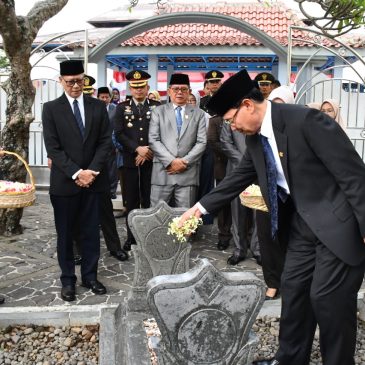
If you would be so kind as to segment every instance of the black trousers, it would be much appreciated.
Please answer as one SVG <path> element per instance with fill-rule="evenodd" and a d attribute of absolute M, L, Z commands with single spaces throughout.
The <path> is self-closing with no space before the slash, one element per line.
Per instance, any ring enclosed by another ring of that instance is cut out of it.
<path fill-rule="evenodd" d="M 230 202 L 224 206 L 219 210 L 217 214 L 218 234 L 218 240 L 221 241 L 229 241 L 232 237 L 231 229 L 232 223 L 231 204 Z M 223 180 L 216 180 L 216 185 L 220 185 L 218 184 Z"/>
<path fill-rule="evenodd" d="M 73 196 L 50 196 L 54 211 L 55 223 L 57 234 L 57 250 L 58 260 L 61 270 L 61 282 L 63 286 L 68 285 L 74 285 L 76 281 L 73 247 L 73 235 L 76 228 L 79 233 L 81 248 L 81 253 L 83 258 L 81 266 L 81 275 L 83 281 L 92 281 L 97 279 L 97 270 L 100 253 L 99 212 L 99 207 L 100 193 L 95 193 L 91 192 L 86 189 L 82 189 L 79 193 Z"/>
<path fill-rule="evenodd" d="M 133 168 L 123 167 L 123 179 L 126 195 L 125 202 L 127 210 L 126 224 L 127 228 L 127 239 L 133 241 L 135 240 L 129 226 L 128 221 L 128 216 L 131 211 L 135 209 L 144 208 L 150 208 L 151 181 L 152 167 L 152 163 L 144 162 L 146 163 L 137 168 Z"/>
<path fill-rule="evenodd" d="M 100 214 L 100 224 L 102 232 L 104 237 L 105 243 L 109 252 L 113 251 L 116 252 L 121 250 L 121 244 L 119 236 L 117 230 L 115 219 L 113 212 L 113 205 L 111 199 L 111 195 L 109 191 L 100 193 L 100 200 L 99 204 Z M 74 253 L 82 256 L 80 232 L 77 231 L 78 227 L 75 228 L 74 235 Z"/>
<path fill-rule="evenodd" d="M 357 293 L 360 288 L 364 275 L 364 264 L 357 266 L 349 266 L 336 257 L 313 233 L 298 213 L 294 213 L 291 222 L 291 228 L 285 264 L 281 282 L 282 302 L 282 310 L 280 323 L 279 346 L 276 358 L 282 365 L 308 365 L 316 326 L 319 325 L 321 353 L 324 365 L 355 365 L 354 359 L 357 325 Z"/>
<path fill-rule="evenodd" d="M 283 270 L 285 259 L 286 249 L 285 245 L 281 244 L 277 238 L 273 239 L 271 233 L 271 229 L 270 214 L 257 210 L 256 213 L 257 233 L 259 242 L 260 252 L 262 263 L 262 269 L 265 282 L 268 288 L 280 289 L 281 285 L 281 277 Z"/>

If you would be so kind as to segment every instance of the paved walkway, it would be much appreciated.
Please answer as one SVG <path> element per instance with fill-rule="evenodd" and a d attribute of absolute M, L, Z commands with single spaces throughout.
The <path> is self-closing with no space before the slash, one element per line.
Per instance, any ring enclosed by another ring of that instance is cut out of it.
<path fill-rule="evenodd" d="M 5 296 L 7 302 L 1 307 L 28 306 L 54 306 L 62 304 L 70 305 L 60 298 L 60 292 L 59 269 L 56 256 L 56 235 L 53 218 L 53 211 L 47 193 L 40 192 L 37 196 L 36 205 L 24 209 L 22 224 L 24 228 L 24 233 L 15 237 L 0 237 L 0 294 Z M 77 300 L 71 304 L 98 304 L 105 303 L 109 304 L 122 302 L 132 284 L 134 271 L 134 262 L 133 253 L 127 262 L 120 262 L 110 256 L 102 239 L 101 248 L 101 255 L 98 278 L 108 288 L 108 294 L 101 296 L 96 296 L 90 291 L 80 286 L 80 276 L 78 272 Z M 232 247 L 223 252 L 216 250 L 217 236 L 217 229 L 215 225 L 203 227 L 193 245 L 191 256 L 191 267 L 198 258 L 208 258 L 219 269 L 225 271 L 250 271 L 262 278 L 262 273 L 260 268 L 253 259 L 247 259 L 234 268 L 226 264 L 226 260 L 231 255 Z M 126 238 L 125 218 L 117 218 L 118 230 L 122 244 Z"/>

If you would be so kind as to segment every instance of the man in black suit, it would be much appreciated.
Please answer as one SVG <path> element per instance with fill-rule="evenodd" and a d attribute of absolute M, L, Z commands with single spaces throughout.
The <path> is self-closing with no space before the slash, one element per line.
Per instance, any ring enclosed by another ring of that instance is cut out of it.
<path fill-rule="evenodd" d="M 99 202 L 100 194 L 109 189 L 109 184 L 107 166 L 107 159 L 111 149 L 111 134 L 108 116 L 105 105 L 102 101 L 83 95 L 84 69 L 81 61 L 63 61 L 60 65 L 60 80 L 65 92 L 61 97 L 44 104 L 42 118 L 45 144 L 48 155 L 52 162 L 50 180 L 50 197 L 54 212 L 57 235 L 57 251 L 58 259 L 61 270 L 61 281 L 62 285 L 61 296 L 65 301 L 71 301 L 75 299 L 75 286 L 76 282 L 72 235 L 76 223 L 80 235 L 82 254 L 81 273 L 83 286 L 90 289 L 96 294 L 106 294 L 106 288 L 97 279 L 97 269 L 100 252 L 99 219 Z"/>
<path fill-rule="evenodd" d="M 125 187 L 126 197 L 125 197 L 127 212 L 126 222 L 127 228 L 127 239 L 123 247 L 127 251 L 131 250 L 131 245 L 136 244 L 136 241 L 132 233 L 128 224 L 128 215 L 133 209 L 144 208 L 150 208 L 151 178 L 153 153 L 149 146 L 148 136 L 152 110 L 161 103 L 157 101 L 148 99 L 147 97 L 149 89 L 148 80 L 151 76 L 147 72 L 138 70 L 127 73 L 126 78 L 129 83 L 130 91 L 132 95 L 131 99 L 118 104 L 114 118 L 114 126 L 115 136 L 117 140 L 123 147 L 123 183 Z"/>
<path fill-rule="evenodd" d="M 257 179 L 264 199 L 270 211 L 271 231 L 273 236 L 278 235 L 280 242 L 287 242 L 288 247 L 282 280 L 282 310 L 280 323 L 279 348 L 274 359 L 254 361 L 255 365 L 308 365 L 315 329 L 319 325 L 321 350 L 324 365 L 353 365 L 356 339 L 357 293 L 361 285 L 364 273 L 365 247 L 364 243 L 365 229 L 365 166 L 347 136 L 335 121 L 323 113 L 316 110 L 296 105 L 269 103 L 256 88 L 244 69 L 231 77 L 219 90 L 209 105 L 230 124 L 232 128 L 246 134 L 247 150 L 238 167 L 214 190 L 204 197 L 181 217 L 180 225 L 193 214 L 198 217 L 204 213 L 216 211 Z"/>

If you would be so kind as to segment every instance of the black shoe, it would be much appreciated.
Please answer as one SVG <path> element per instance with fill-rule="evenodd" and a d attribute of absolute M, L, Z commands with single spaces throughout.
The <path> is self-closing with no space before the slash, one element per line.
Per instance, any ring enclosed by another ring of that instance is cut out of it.
<path fill-rule="evenodd" d="M 280 298 L 280 293 L 279 289 L 277 289 L 275 295 L 273 297 L 265 295 L 265 300 L 276 300 Z"/>
<path fill-rule="evenodd" d="M 262 266 L 262 260 L 260 255 L 253 255 L 253 257 L 256 261 L 256 263 L 260 266 Z"/>
<path fill-rule="evenodd" d="M 107 291 L 104 285 L 100 282 L 97 280 L 92 281 L 82 282 L 82 286 L 92 290 L 93 293 L 98 295 L 102 295 L 106 293 Z"/>
<path fill-rule="evenodd" d="M 122 250 L 114 251 L 110 251 L 110 255 L 114 257 L 118 260 L 120 261 L 124 261 L 128 260 L 128 253 L 121 249 Z"/>
<path fill-rule="evenodd" d="M 61 298 L 65 301 L 69 301 L 67 302 L 73 301 L 76 299 L 75 292 L 75 286 L 73 285 L 65 285 L 67 286 L 63 286 L 61 290 Z"/>
<path fill-rule="evenodd" d="M 230 265 L 236 265 L 240 262 L 245 260 L 245 257 L 243 256 L 234 255 L 230 256 L 227 260 L 227 263 Z"/>
<path fill-rule="evenodd" d="M 229 246 L 229 240 L 225 241 L 223 241 L 219 240 L 217 245 L 217 249 L 222 251 L 223 250 L 227 249 Z"/>
<path fill-rule="evenodd" d="M 278 361 L 274 359 L 267 359 L 265 360 L 261 360 L 255 361 L 251 364 L 254 365 L 280 365 L 279 361 Z"/>
<path fill-rule="evenodd" d="M 74 255 L 74 261 L 75 265 L 81 265 L 82 259 L 83 258 L 79 255 Z"/>
<path fill-rule="evenodd" d="M 0 304 L 3 304 L 5 302 L 5 298 L 1 296 L 0 297 Z"/>
<path fill-rule="evenodd" d="M 130 251 L 131 249 L 131 245 L 136 245 L 136 241 L 133 239 L 127 239 L 125 242 L 123 247 L 124 251 Z"/>

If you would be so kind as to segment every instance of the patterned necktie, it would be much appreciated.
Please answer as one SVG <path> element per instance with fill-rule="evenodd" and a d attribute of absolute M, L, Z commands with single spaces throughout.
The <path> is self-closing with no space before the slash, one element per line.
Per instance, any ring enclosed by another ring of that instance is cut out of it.
<path fill-rule="evenodd" d="M 180 133 L 183 121 L 182 120 L 181 109 L 182 109 L 179 105 L 178 108 L 177 106 L 175 110 L 176 112 L 176 121 L 178 133 L 179 136 L 180 134 Z"/>
<path fill-rule="evenodd" d="M 138 106 L 139 114 L 140 115 L 141 115 L 143 110 L 143 104 L 142 103 L 138 103 L 137 108 Z"/>
<path fill-rule="evenodd" d="M 73 110 L 76 121 L 81 134 L 82 138 L 84 138 L 85 130 L 85 128 L 82 119 L 80 111 L 78 104 L 78 101 L 75 99 L 73 103 Z"/>
<path fill-rule="evenodd" d="M 273 239 L 278 229 L 278 197 L 277 176 L 277 172 L 274 155 L 270 145 L 266 136 L 260 135 L 261 143 L 262 143 L 263 149 L 266 165 L 266 170 L 268 185 L 268 190 L 270 207 L 271 221 L 271 232 Z"/>

